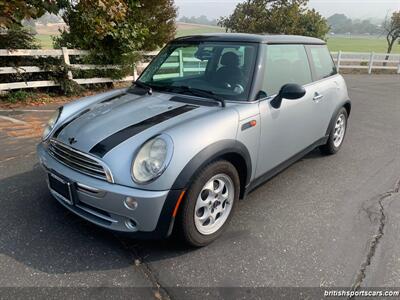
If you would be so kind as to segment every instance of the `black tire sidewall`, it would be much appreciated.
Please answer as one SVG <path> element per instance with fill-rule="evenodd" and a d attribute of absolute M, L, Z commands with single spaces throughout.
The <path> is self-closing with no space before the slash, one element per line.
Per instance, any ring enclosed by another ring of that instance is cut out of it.
<path fill-rule="evenodd" d="M 195 247 L 201 247 L 209 244 L 219 237 L 226 228 L 230 221 L 233 215 L 239 199 L 240 189 L 240 183 L 239 176 L 234 166 L 227 161 L 221 160 L 212 163 L 203 168 L 196 177 L 188 189 L 185 196 L 179 216 L 181 231 L 186 242 Z M 224 174 L 230 177 L 234 185 L 235 195 L 234 194 L 233 206 L 227 219 L 221 228 L 213 234 L 207 235 L 200 234 L 195 225 L 194 218 L 196 202 L 199 194 L 209 179 L 218 174 Z"/>
<path fill-rule="evenodd" d="M 330 142 L 332 143 L 332 147 L 335 151 L 336 153 L 341 148 L 343 144 L 347 133 L 348 117 L 347 110 L 344 108 L 342 108 L 337 115 L 335 121 L 335 125 L 340 115 L 343 114 L 345 117 L 345 130 L 343 138 L 339 146 L 337 147 L 335 147 L 334 142 L 334 134 L 335 126 L 333 126 L 330 136 Z"/>
<path fill-rule="evenodd" d="M 327 143 L 323 146 L 321 147 L 321 151 L 326 154 L 335 154 L 339 151 L 343 144 L 347 133 L 348 125 L 348 115 L 347 110 L 343 107 L 342 107 L 337 114 L 335 118 L 335 120 L 331 130 L 329 136 Z M 337 148 L 334 144 L 334 137 L 335 125 L 338 119 L 342 113 L 345 117 L 345 132 L 341 143 Z"/>

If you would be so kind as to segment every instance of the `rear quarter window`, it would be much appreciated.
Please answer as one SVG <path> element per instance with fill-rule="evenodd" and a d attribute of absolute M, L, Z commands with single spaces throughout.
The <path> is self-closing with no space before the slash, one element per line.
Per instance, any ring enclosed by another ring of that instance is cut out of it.
<path fill-rule="evenodd" d="M 320 80 L 331 76 L 337 74 L 337 70 L 330 53 L 327 47 L 323 45 L 314 45 L 312 46 L 308 46 L 308 49 L 313 68 L 315 80 Z"/>

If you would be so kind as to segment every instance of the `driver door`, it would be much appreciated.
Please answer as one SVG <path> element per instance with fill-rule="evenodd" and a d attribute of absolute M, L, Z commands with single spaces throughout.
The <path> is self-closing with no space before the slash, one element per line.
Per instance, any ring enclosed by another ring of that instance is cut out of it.
<path fill-rule="evenodd" d="M 259 177 L 277 167 L 311 145 L 319 139 L 319 125 L 315 117 L 318 112 L 314 103 L 313 99 L 315 92 L 312 83 L 312 77 L 306 51 L 304 45 L 267 45 L 265 55 L 265 70 L 262 90 L 269 96 L 259 102 L 261 128 L 260 143 L 256 176 Z M 304 97 L 294 100 L 283 99 L 281 106 L 276 109 L 271 106 L 270 102 L 279 91 L 281 87 L 288 83 L 293 83 L 301 85 L 306 89 L 306 93 Z"/>

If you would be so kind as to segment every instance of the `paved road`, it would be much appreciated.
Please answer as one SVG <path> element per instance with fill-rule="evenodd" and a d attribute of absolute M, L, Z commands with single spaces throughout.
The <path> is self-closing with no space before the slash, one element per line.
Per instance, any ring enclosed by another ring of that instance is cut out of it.
<path fill-rule="evenodd" d="M 91 225 L 68 212 L 54 201 L 47 190 L 43 173 L 37 164 L 34 148 L 38 133 L 35 126 L 47 118 L 51 112 L 0 112 L 0 116 L 10 116 L 30 124 L 13 124 L 0 117 L 0 210 L 3 214 L 0 221 L 0 286 L 105 287 L 121 286 L 128 287 L 152 287 L 140 290 L 143 295 L 156 298 L 185 298 L 181 291 L 172 287 L 242 287 L 288 286 L 305 287 L 400 286 L 400 246 L 397 241 L 400 230 L 400 195 L 399 191 L 400 169 L 400 76 L 370 76 L 354 75 L 347 77 L 353 107 L 348 135 L 341 152 L 335 156 L 323 157 L 316 150 L 256 190 L 245 201 L 241 202 L 228 230 L 220 239 L 208 247 L 196 250 L 188 249 L 175 239 L 164 241 L 137 241 L 120 237 Z"/>

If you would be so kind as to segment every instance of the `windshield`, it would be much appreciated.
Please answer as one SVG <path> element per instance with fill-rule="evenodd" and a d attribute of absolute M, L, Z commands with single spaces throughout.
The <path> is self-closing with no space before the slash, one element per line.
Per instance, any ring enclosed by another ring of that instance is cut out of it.
<path fill-rule="evenodd" d="M 255 66 L 258 44 L 254 43 L 212 42 L 192 42 L 188 43 L 172 43 L 165 47 L 161 52 L 150 64 L 137 81 L 145 84 L 153 89 L 182 93 L 188 92 L 188 88 L 205 91 L 215 96 L 228 100 L 244 101 L 248 100 Z"/>

